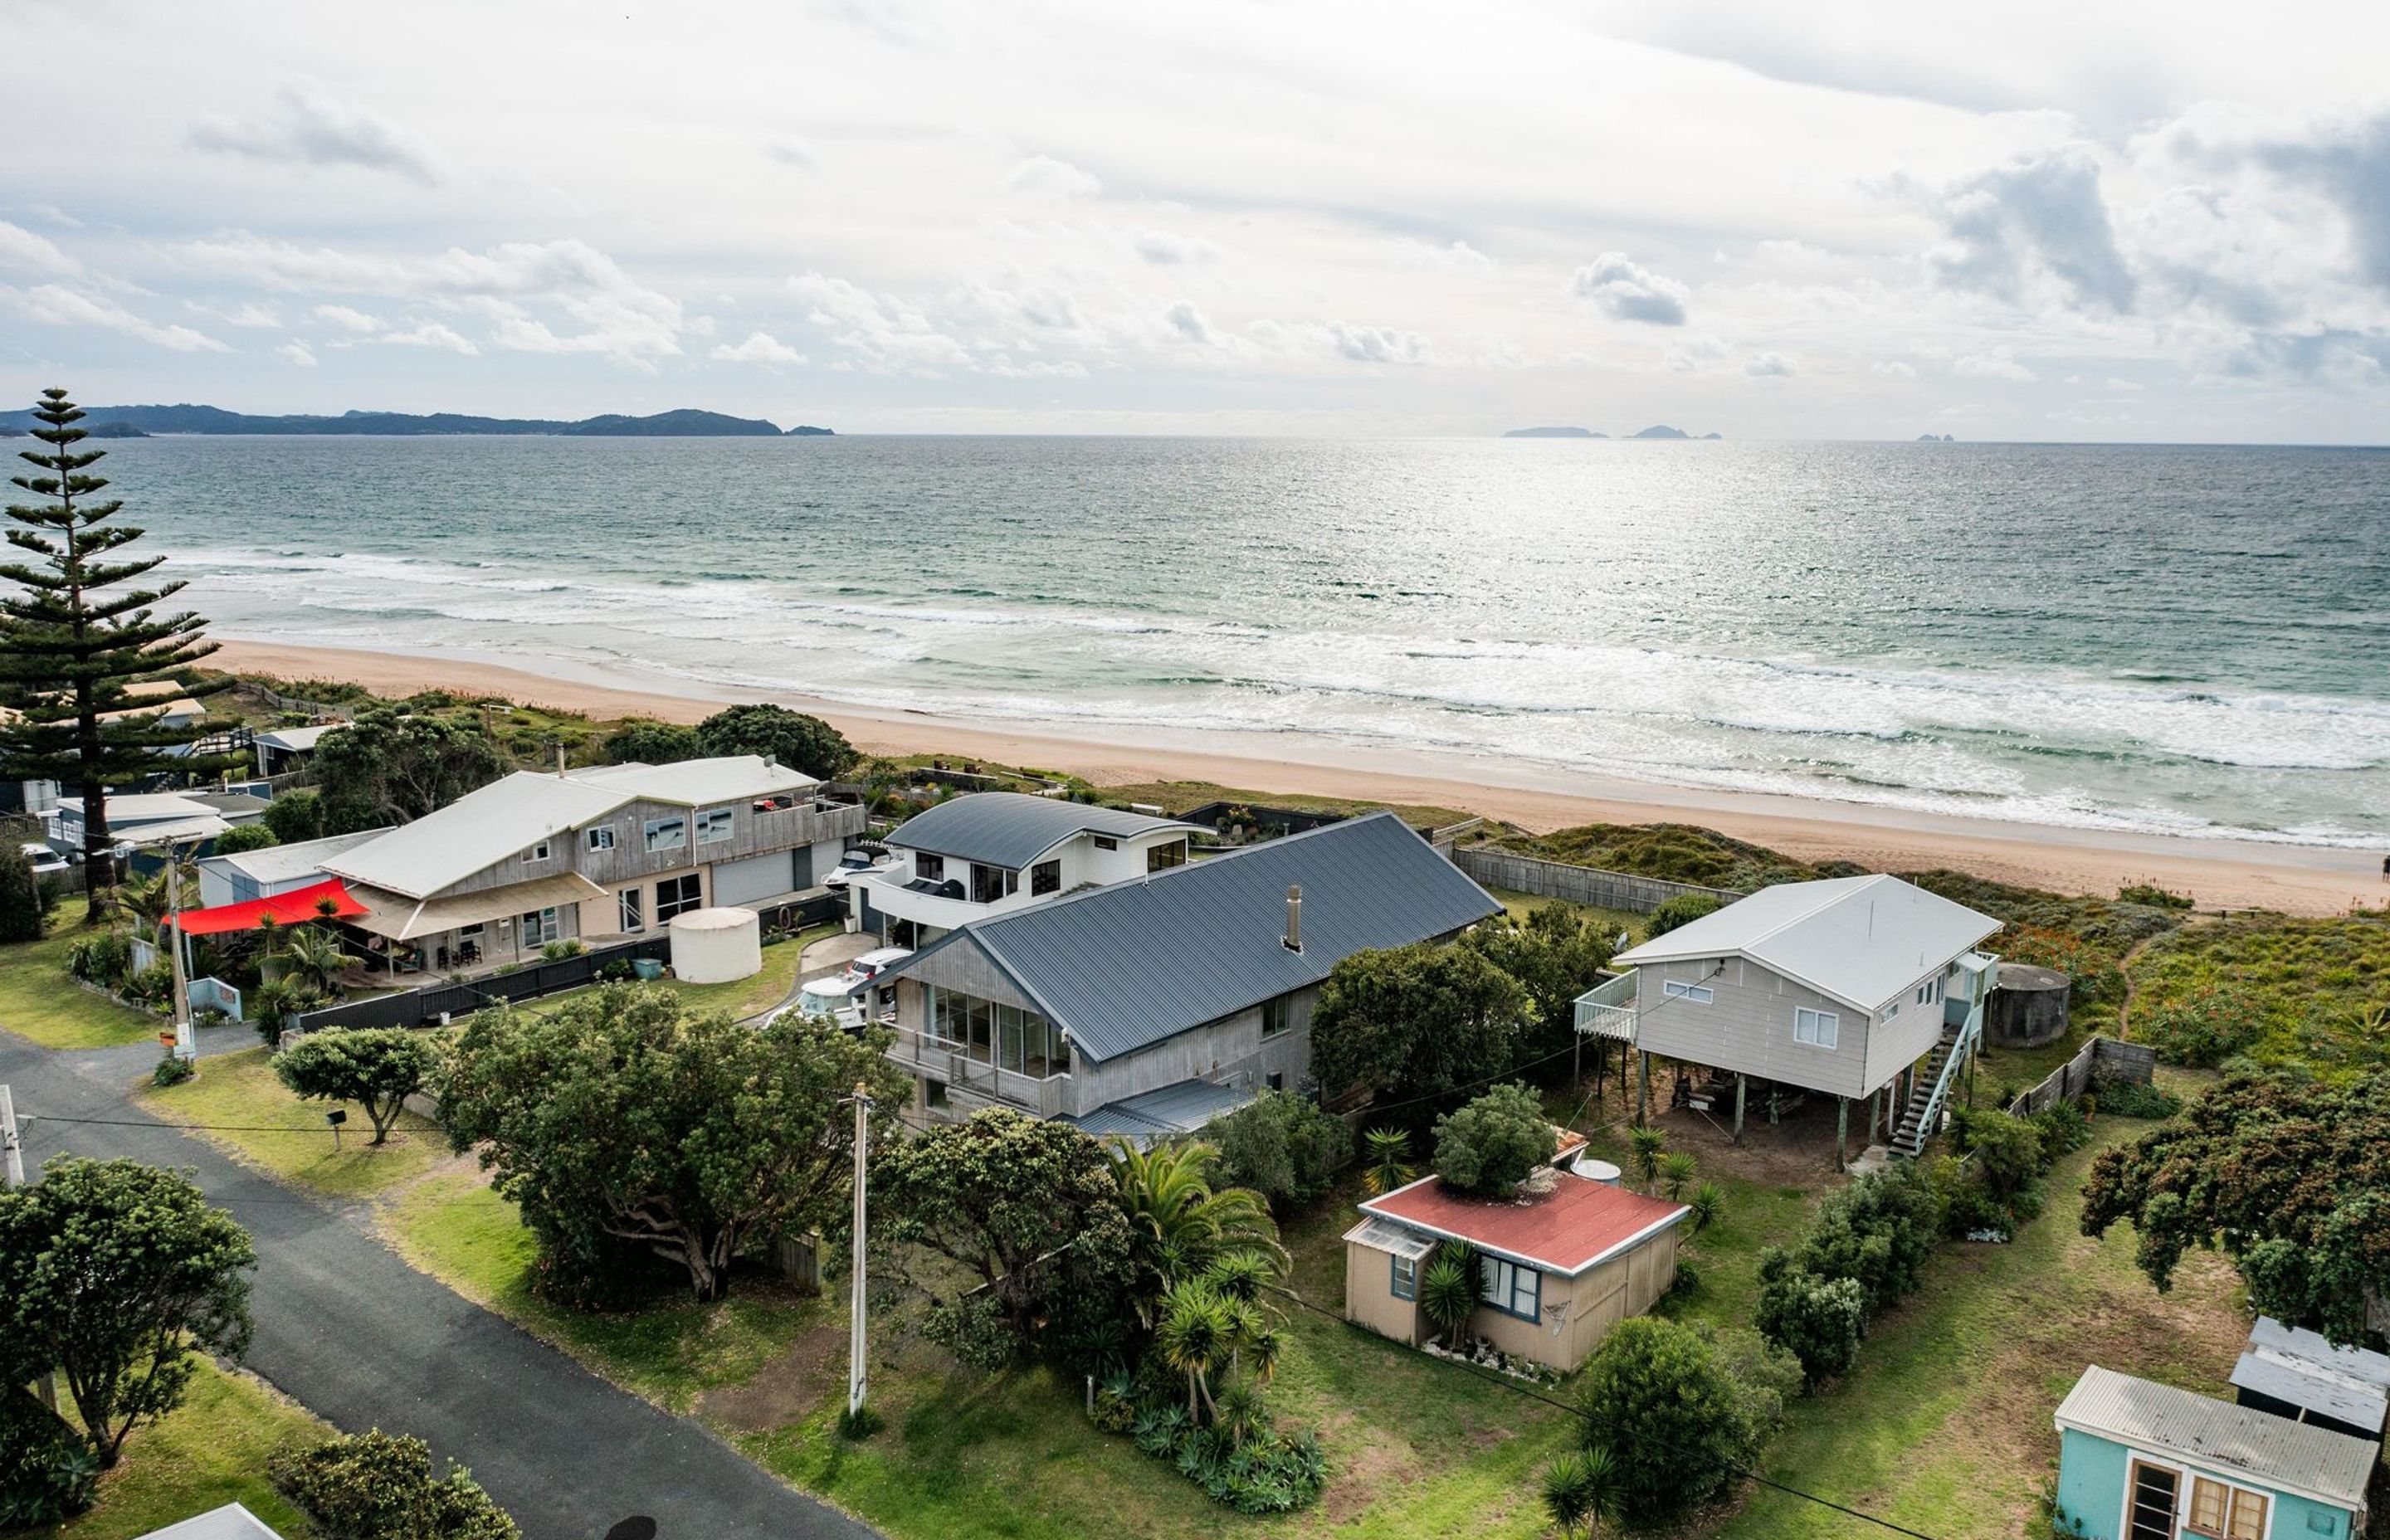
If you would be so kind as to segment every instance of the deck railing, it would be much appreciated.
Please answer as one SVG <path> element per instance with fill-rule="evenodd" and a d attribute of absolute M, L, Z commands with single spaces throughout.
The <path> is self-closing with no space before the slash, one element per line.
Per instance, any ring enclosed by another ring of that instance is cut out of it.
<path fill-rule="evenodd" d="M 1577 998 L 1575 1005 L 1575 1029 L 1580 1033 L 1632 1043 L 1635 1039 L 1638 971 L 1631 969 L 1607 980 Z"/>
<path fill-rule="evenodd" d="M 1004 1068 L 969 1054 L 965 1044 L 899 1026 L 886 1056 L 905 1068 L 936 1078 L 948 1086 L 1050 1118 L 1075 1111 L 1071 1099 L 1072 1077 L 1067 1072 L 1041 1076 Z"/>

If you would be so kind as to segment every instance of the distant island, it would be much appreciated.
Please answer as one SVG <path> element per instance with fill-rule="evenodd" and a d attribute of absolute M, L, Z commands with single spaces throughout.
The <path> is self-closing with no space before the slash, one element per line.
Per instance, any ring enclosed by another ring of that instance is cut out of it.
<path fill-rule="evenodd" d="M 783 431 L 771 421 L 684 407 L 643 417 L 610 414 L 572 421 L 487 417 L 448 413 L 417 414 L 353 410 L 338 416 L 247 414 L 198 404 L 151 404 L 85 409 L 92 435 L 103 437 L 146 437 L 155 434 L 416 436 L 435 434 L 610 437 L 834 437 L 833 430 L 805 425 Z M 0 432 L 24 434 L 35 425 L 31 411 L 0 412 Z"/>
<path fill-rule="evenodd" d="M 1506 431 L 1503 436 L 1507 438 L 1539 439 L 1606 439 L 1610 435 L 1574 426 L 1547 426 L 1518 429 Z"/>
<path fill-rule="evenodd" d="M 1948 433 L 1937 435 L 1930 431 L 1918 436 L 1917 443 L 1956 443 L 1955 438 Z"/>

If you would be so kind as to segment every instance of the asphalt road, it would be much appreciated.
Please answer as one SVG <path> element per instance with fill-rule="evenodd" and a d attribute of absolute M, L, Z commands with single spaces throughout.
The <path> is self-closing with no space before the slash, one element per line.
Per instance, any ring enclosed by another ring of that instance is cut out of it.
<path fill-rule="evenodd" d="M 155 1048 L 50 1052 L 0 1030 L 0 1082 L 12 1085 L 30 1174 L 58 1151 L 191 1169 L 212 1201 L 228 1210 L 253 1236 L 261 1260 L 253 1283 L 254 1341 L 246 1362 L 252 1370 L 345 1431 L 376 1428 L 424 1438 L 435 1455 L 461 1462 L 519 1521 L 527 1540 L 594 1540 L 623 1518 L 646 1514 L 658 1521 L 657 1540 L 855 1540 L 874 1531 L 778 1483 L 699 1425 L 617 1389 L 520 1329 L 411 1267 L 367 1233 L 355 1216 L 277 1185 L 233 1162 L 199 1137 L 161 1126 L 130 1102 L 125 1090 L 155 1063 Z M 252 1046 L 243 1034 L 212 1033 L 225 1049 Z M 47 1121 L 66 1118 L 126 1120 L 135 1127 Z"/>

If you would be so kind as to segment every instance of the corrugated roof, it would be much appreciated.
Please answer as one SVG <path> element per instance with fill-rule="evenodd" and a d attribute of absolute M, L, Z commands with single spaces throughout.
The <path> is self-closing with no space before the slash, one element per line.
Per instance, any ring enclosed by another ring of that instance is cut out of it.
<path fill-rule="evenodd" d="M 234 1502 L 147 1534 L 138 1540 L 282 1540 L 277 1533 L 259 1520 L 241 1504 Z"/>
<path fill-rule="evenodd" d="M 1683 1220 L 1690 1211 L 1686 1205 L 1663 1201 L 1564 1172 L 1552 1172 L 1549 1188 L 1513 1199 L 1482 1199 L 1457 1193 L 1433 1175 L 1361 1203 L 1361 1211 L 1438 1236 L 1464 1240 L 1479 1249 L 1563 1275 L 1574 1276 Z"/>
<path fill-rule="evenodd" d="M 913 816 L 886 838 L 885 844 L 1019 870 L 1060 842 L 1081 832 L 1127 838 L 1173 829 L 1197 830 L 1198 826 L 1116 809 L 1014 792 L 982 792 L 958 796 Z"/>
<path fill-rule="evenodd" d="M 1154 1139 L 1171 1137 L 1198 1131 L 1208 1123 L 1254 1099 L 1253 1093 L 1199 1079 L 1188 1080 L 1112 1102 L 1069 1121 L 1094 1136 L 1120 1136 L 1142 1146 Z"/>
<path fill-rule="evenodd" d="M 2338 1348 L 2318 1332 L 2288 1327 L 2269 1316 L 2259 1316 L 2251 1330 L 2249 1346 L 2236 1364 L 2229 1383 L 2346 1424 L 2380 1431 L 2390 1418 L 2390 1356 L 2356 1347 Z"/>
<path fill-rule="evenodd" d="M 904 974 L 949 945 L 975 944 L 1094 1060 L 1109 1059 L 1321 981 L 1338 961 L 1356 951 L 1410 943 L 1446 934 L 1500 912 L 1502 906 L 1389 812 L 1381 812 L 1132 879 L 1069 894 L 1045 904 L 973 921 L 941 939 L 893 971 Z M 1283 946 L 1289 886 L 1303 889 L 1303 952 Z"/>
<path fill-rule="evenodd" d="M 238 873 L 261 884 L 271 884 L 319 873 L 322 861 L 379 837 L 388 830 L 371 829 L 244 852 L 207 856 L 198 863 L 203 869 Z"/>
<path fill-rule="evenodd" d="M 1926 972 L 1971 948 L 2001 928 L 1999 921 L 1892 876 L 1880 875 L 1773 885 L 1617 956 L 1614 964 L 1628 966 L 1741 955 L 1862 1010 L 1872 1011 L 1899 995 Z"/>
<path fill-rule="evenodd" d="M 636 799 L 698 806 L 782 793 L 818 784 L 811 777 L 752 754 L 687 761 L 663 766 L 631 764 L 555 773 L 519 771 L 324 863 L 324 870 L 413 898 L 425 898 L 538 842 L 581 827 Z"/>
<path fill-rule="evenodd" d="M 1341 1238 L 1347 1241 L 1357 1241 L 1378 1251 L 1414 1260 L 1423 1258 L 1442 1244 L 1441 1238 L 1384 1218 L 1368 1216 Z"/>
<path fill-rule="evenodd" d="M 291 751 L 313 751 L 324 734 L 348 726 L 346 723 L 330 723 L 304 726 L 284 727 L 255 733 L 253 738 L 255 743 Z"/>
<path fill-rule="evenodd" d="M 2380 1450 L 2379 1444 L 2093 1366 L 2088 1368 L 2055 1414 L 2057 1426 L 2158 1452 L 2173 1454 L 2211 1469 L 2352 1509 L 2360 1508 Z"/>

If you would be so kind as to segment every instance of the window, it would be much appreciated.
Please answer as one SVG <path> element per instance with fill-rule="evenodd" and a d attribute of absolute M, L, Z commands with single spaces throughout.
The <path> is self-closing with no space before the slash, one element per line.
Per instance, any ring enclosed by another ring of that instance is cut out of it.
<path fill-rule="evenodd" d="M 914 870 L 917 878 L 932 881 L 942 881 L 944 877 L 944 858 L 940 855 L 918 852 L 913 858 Z"/>
<path fill-rule="evenodd" d="M 1915 994 L 1915 1002 L 1921 1005 L 1929 1005 L 1938 1002 L 1942 996 L 1942 979 L 1938 975 L 1917 987 Z"/>
<path fill-rule="evenodd" d="M 1391 1291 L 1394 1299 L 1408 1301 L 1416 1300 L 1417 1273 L 1418 1264 L 1415 1258 L 1395 1255 L 1391 1258 Z"/>
<path fill-rule="evenodd" d="M 644 900 L 643 890 L 637 887 L 631 887 L 621 891 L 618 896 L 618 915 L 619 930 L 624 933 L 636 933 L 644 930 Z"/>
<path fill-rule="evenodd" d="M 1107 852 L 1117 851 L 1119 844 L 1117 838 L 1104 835 L 1095 835 L 1093 839 L 1094 849 Z"/>
<path fill-rule="evenodd" d="M 561 939 L 561 931 L 557 908 L 548 907 L 523 914 L 520 921 L 520 946 L 526 949 L 545 945 L 547 942 Z"/>
<path fill-rule="evenodd" d="M 594 853 L 614 850 L 616 842 L 616 830 L 609 825 L 589 828 L 585 832 L 586 850 Z"/>
<path fill-rule="evenodd" d="M 687 841 L 687 819 L 676 815 L 646 820 L 644 824 L 645 848 L 651 853 L 683 849 Z"/>
<path fill-rule="evenodd" d="M 2193 1477 L 2188 1515 L 2183 1525 L 2187 1531 L 2219 1540 L 2259 1540 L 2265 1535 L 2269 1500 L 2266 1495 L 2204 1477 Z"/>
<path fill-rule="evenodd" d="M 701 907 L 700 879 L 697 874 L 658 881 L 655 911 L 659 923 L 667 922 L 681 913 Z"/>
<path fill-rule="evenodd" d="M 976 864 L 971 866 L 970 902 L 989 905 L 1017 892 L 1019 874 L 1013 869 Z"/>
<path fill-rule="evenodd" d="M 1149 848 L 1147 854 L 1147 869 L 1149 873 L 1156 872 L 1184 865 L 1188 858 L 1188 841 L 1183 838 Z"/>
<path fill-rule="evenodd" d="M 1031 869 L 1031 893 L 1034 896 L 1058 892 L 1061 885 L 1060 861 L 1057 859 L 1035 864 Z"/>
<path fill-rule="evenodd" d="M 943 1110 L 948 1106 L 947 1086 L 944 1081 L 926 1077 L 923 1083 L 925 1106 Z"/>
<path fill-rule="evenodd" d="M 1798 1043 L 1831 1049 L 1838 1046 L 1839 1017 L 1837 1013 L 1804 1007 L 1795 1007 L 1794 1039 Z"/>
<path fill-rule="evenodd" d="M 734 813 L 730 807 L 700 810 L 696 815 L 697 842 L 700 844 L 728 841 L 733 836 Z"/>
<path fill-rule="evenodd" d="M 1291 1029 L 1291 996 L 1281 995 L 1264 1002 L 1261 1008 L 1261 1039 L 1266 1041 L 1281 1036 Z"/>
<path fill-rule="evenodd" d="M 1709 986 L 1665 979 L 1663 983 L 1664 994 L 1666 997 L 1685 999 L 1693 1003 L 1708 1004 L 1714 1001 L 1714 990 Z"/>
<path fill-rule="evenodd" d="M 531 847 L 528 859 L 533 863 L 547 862 L 551 857 L 551 844 L 549 841 L 543 840 Z"/>
<path fill-rule="evenodd" d="M 1504 1259 L 1488 1256 L 1482 1259 L 1481 1296 L 1491 1307 L 1533 1322 L 1539 1318 L 1540 1274 L 1532 1268 L 1522 1266 Z"/>
<path fill-rule="evenodd" d="M 1266 1089 L 1273 1091 L 1283 1091 L 1285 1075 L 1280 1072 L 1270 1072 L 1265 1076 Z"/>

